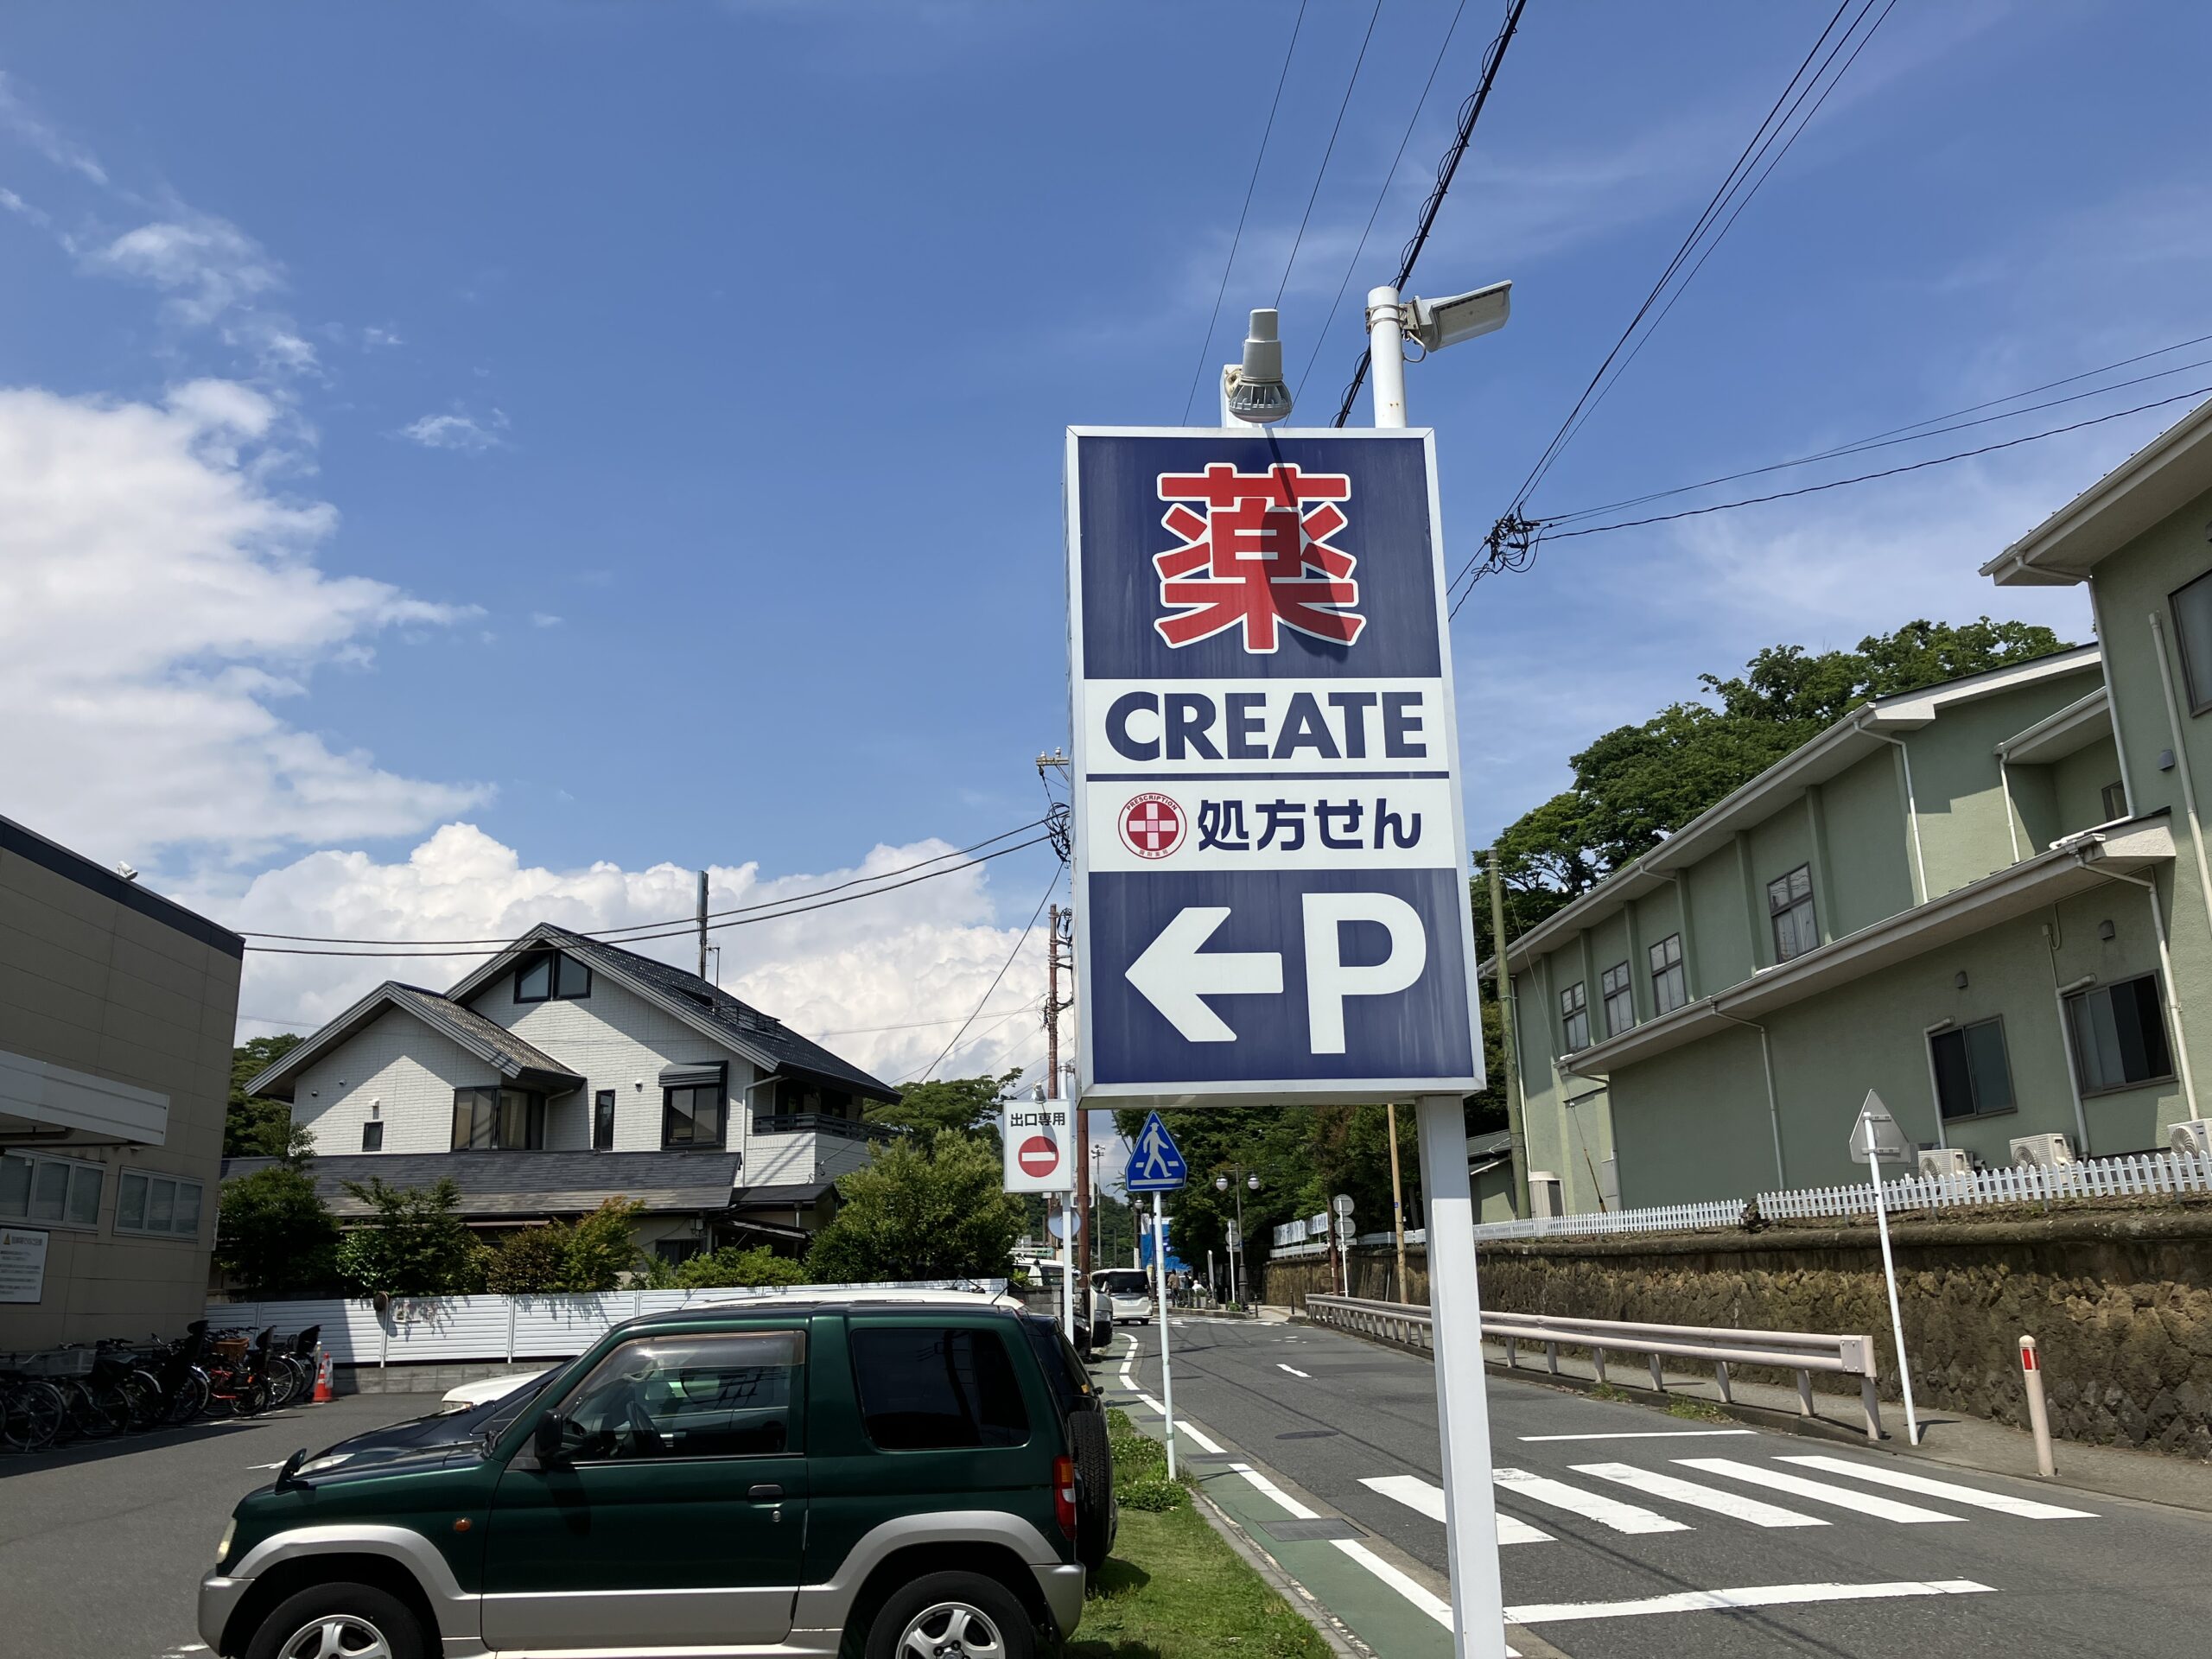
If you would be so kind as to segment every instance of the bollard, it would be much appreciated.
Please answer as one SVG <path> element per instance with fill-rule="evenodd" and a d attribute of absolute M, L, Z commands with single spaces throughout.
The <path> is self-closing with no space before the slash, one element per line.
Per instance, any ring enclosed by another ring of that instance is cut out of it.
<path fill-rule="evenodd" d="M 2044 1391 L 2036 1340 L 2033 1337 L 2023 1335 L 2019 1339 L 2020 1358 L 2039 1476 L 2045 1478 L 2055 1478 L 2055 1465 Z"/>

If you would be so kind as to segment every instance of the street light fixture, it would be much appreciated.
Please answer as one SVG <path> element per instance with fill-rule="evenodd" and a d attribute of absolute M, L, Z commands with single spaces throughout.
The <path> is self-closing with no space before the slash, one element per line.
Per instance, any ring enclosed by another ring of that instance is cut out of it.
<path fill-rule="evenodd" d="M 1232 1302 L 1242 1307 L 1242 1268 L 1245 1236 L 1243 1202 L 1245 1191 L 1260 1192 L 1262 1183 L 1257 1173 L 1248 1173 L 1240 1166 L 1235 1166 L 1236 1175 L 1217 1174 L 1213 1184 L 1217 1192 L 1226 1193 L 1234 1186 L 1236 1192 L 1236 1230 L 1235 1249 L 1230 1252 Z"/>
<path fill-rule="evenodd" d="M 1255 424 L 1268 424 L 1285 420 L 1293 410 L 1293 397 L 1284 380 L 1277 312 L 1272 308 L 1252 309 L 1240 365 L 1225 365 L 1223 377 L 1223 406 L 1225 413 L 1237 420 Z"/>
<path fill-rule="evenodd" d="M 1510 318 L 1510 280 L 1434 301 L 1417 297 L 1403 302 L 1396 288 L 1381 285 L 1370 291 L 1366 308 L 1373 375 L 1374 423 L 1377 428 L 1395 429 L 1407 426 L 1403 340 L 1408 333 L 1427 351 L 1434 351 L 1501 329 Z"/>

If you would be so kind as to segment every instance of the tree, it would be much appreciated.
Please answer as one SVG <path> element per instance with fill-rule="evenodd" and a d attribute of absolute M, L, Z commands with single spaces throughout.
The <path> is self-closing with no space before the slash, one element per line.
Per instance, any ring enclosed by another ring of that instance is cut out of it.
<path fill-rule="evenodd" d="M 969 1135 L 986 1133 L 995 1148 L 997 1143 L 995 1123 L 1004 1090 L 1021 1075 L 1019 1068 L 999 1077 L 979 1077 L 929 1081 L 908 1086 L 896 1103 L 871 1106 L 865 1114 L 868 1122 L 910 1132 L 925 1147 L 945 1133 Z"/>
<path fill-rule="evenodd" d="M 856 1282 L 1010 1275 L 1013 1247 L 1024 1231 L 1024 1210 L 1018 1199 L 1002 1192 L 1000 1156 L 979 1140 L 958 1134 L 938 1134 L 928 1147 L 905 1139 L 880 1150 L 871 1164 L 837 1182 L 841 1206 L 834 1220 L 817 1234 L 807 1259 L 808 1275 L 817 1283 Z"/>
<path fill-rule="evenodd" d="M 238 1277 L 255 1300 L 322 1290 L 334 1279 L 340 1231 L 337 1222 L 318 1192 L 315 1182 L 302 1160 L 279 1162 L 222 1184 L 215 1261 L 222 1269 Z"/>
<path fill-rule="evenodd" d="M 373 1175 L 367 1182 L 346 1182 L 346 1191 L 375 1211 L 367 1222 L 346 1234 L 338 1249 L 337 1271 L 353 1290 L 364 1294 L 429 1295 L 468 1293 L 482 1281 L 481 1249 L 459 1217 L 460 1189 L 448 1176 L 425 1188 L 399 1188 Z"/>
<path fill-rule="evenodd" d="M 599 1209 L 571 1224 L 558 1221 L 512 1232 L 481 1251 L 481 1268 L 486 1290 L 508 1294 L 602 1292 L 617 1288 L 639 1261 L 632 1224 L 643 1205 L 614 1196 L 604 1201 Z"/>
<path fill-rule="evenodd" d="M 244 1090 L 251 1079 L 304 1040 L 295 1033 L 255 1038 L 234 1047 L 223 1149 L 224 1157 L 285 1155 L 292 1132 L 292 1111 L 289 1103 L 266 1097 L 249 1097 Z"/>

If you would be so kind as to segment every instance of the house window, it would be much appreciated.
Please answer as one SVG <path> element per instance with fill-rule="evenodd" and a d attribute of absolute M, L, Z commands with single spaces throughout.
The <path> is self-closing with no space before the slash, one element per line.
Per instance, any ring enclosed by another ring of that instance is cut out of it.
<path fill-rule="evenodd" d="M 725 1096 L 721 1084 L 665 1088 L 664 1091 L 663 1147 L 668 1149 L 719 1149 L 724 1146 Z"/>
<path fill-rule="evenodd" d="M 156 1175 L 149 1172 L 124 1171 L 119 1177 L 114 1230 L 118 1234 L 130 1233 L 195 1239 L 199 1234 L 203 1192 L 201 1183 Z"/>
<path fill-rule="evenodd" d="M 1930 1052 L 1940 1113 L 1947 1120 L 2012 1111 L 2015 1106 L 2001 1019 L 1990 1019 L 1931 1035 Z"/>
<path fill-rule="evenodd" d="M 1802 865 L 1767 885 L 1777 963 L 1787 962 L 1815 949 L 1819 944 L 1808 865 Z"/>
<path fill-rule="evenodd" d="M 380 1120 L 363 1123 L 360 1150 L 365 1153 L 380 1152 L 383 1148 L 385 1125 Z"/>
<path fill-rule="evenodd" d="M 2155 976 L 2146 976 L 2082 992 L 2067 999 L 2069 1023 L 2082 1090 L 2085 1094 L 2112 1090 L 2171 1078 L 2172 1061 Z"/>
<path fill-rule="evenodd" d="M 518 1003 L 541 1002 L 550 1000 L 582 1000 L 590 995 L 591 977 L 589 968 L 569 956 L 550 953 L 530 959 L 516 969 L 514 999 Z"/>
<path fill-rule="evenodd" d="M 1670 935 L 1649 947 L 1648 954 L 1656 1014 L 1662 1015 L 1683 1006 L 1688 1001 L 1685 969 L 1681 934 Z"/>
<path fill-rule="evenodd" d="M 612 1150 L 614 1143 L 615 1110 L 617 1096 L 615 1090 L 602 1090 L 595 1093 L 594 1109 L 593 1146 L 594 1150 Z"/>
<path fill-rule="evenodd" d="M 1583 982 L 1578 982 L 1561 991 L 1559 997 L 1562 1034 L 1565 1052 L 1573 1052 L 1590 1046 L 1590 1034 L 1586 988 Z"/>
<path fill-rule="evenodd" d="M 1632 1027 L 1635 1020 L 1629 963 L 1624 961 L 1605 970 L 1600 981 L 1607 1037 L 1618 1036 Z"/>
<path fill-rule="evenodd" d="M 2200 715 L 2212 709 L 2212 573 L 2207 573 L 2169 595 L 2186 689 L 2192 713 Z"/>
<path fill-rule="evenodd" d="M 2101 792 L 2101 800 L 2105 823 L 2113 822 L 2128 817 L 2124 783 L 2113 782 L 2103 786 Z"/>
<path fill-rule="evenodd" d="M 542 1094 L 510 1089 L 467 1088 L 455 1090 L 452 1150 L 541 1149 L 544 1143 L 545 1104 Z"/>
<path fill-rule="evenodd" d="M 0 1157 L 0 1218 L 70 1228 L 95 1229 L 97 1224 L 105 1169 L 95 1163 L 18 1153 Z"/>

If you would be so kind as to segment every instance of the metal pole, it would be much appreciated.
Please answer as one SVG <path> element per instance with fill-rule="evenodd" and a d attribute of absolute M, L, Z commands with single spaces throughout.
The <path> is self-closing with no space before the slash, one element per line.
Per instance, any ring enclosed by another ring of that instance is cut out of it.
<path fill-rule="evenodd" d="M 1076 1340 L 1074 1284 L 1076 1262 L 1074 1242 L 1082 1212 L 1071 1202 L 1072 1194 L 1058 1201 L 1063 1225 L 1061 1249 L 1063 1287 L 1063 1326 L 1068 1341 L 1072 1345 Z"/>
<path fill-rule="evenodd" d="M 1162 1195 L 1156 1192 L 1152 1195 L 1154 1249 L 1154 1274 L 1160 1338 L 1163 1414 L 1167 1468 L 1171 1480 L 1177 1475 L 1177 1464 L 1172 1380 L 1169 1360 L 1169 1324 L 1165 1262 L 1165 1238 Z"/>
<path fill-rule="evenodd" d="M 1523 1104 L 1517 1065 L 1514 1005 L 1504 918 L 1499 844 L 1494 842 L 1486 861 L 1493 940 L 1495 987 L 1501 1015 L 1501 1065 L 1503 1074 L 1509 1122 L 1511 1200 L 1516 1218 L 1526 1219 L 1529 1213 Z"/>
<path fill-rule="evenodd" d="M 1395 1103 L 1389 1102 L 1386 1105 L 1386 1128 L 1389 1139 L 1393 1193 L 1393 1211 L 1396 1262 L 1395 1300 L 1407 1300 L 1407 1271 L 1404 1211 L 1401 1176 L 1401 1161 L 1396 1134 Z"/>
<path fill-rule="evenodd" d="M 1471 1189 L 1467 1169 L 1464 1109 L 1459 1096 L 1422 1096 L 1416 1103 L 1420 1175 L 1425 1198 L 1434 1376 L 1440 1421 L 1455 1659 L 1506 1659 L 1497 1542 Z"/>
<path fill-rule="evenodd" d="M 707 976 L 709 880 L 709 872 L 702 870 L 697 873 L 696 896 L 696 920 L 698 937 L 698 977 L 703 981 Z"/>
<path fill-rule="evenodd" d="M 1242 1196 L 1243 1190 L 1243 1173 L 1240 1165 L 1235 1170 L 1237 1232 L 1236 1247 L 1231 1253 L 1232 1299 L 1240 1309 L 1245 1306 L 1240 1271 L 1244 1251 L 1245 1226 L 1242 1205 Z"/>
<path fill-rule="evenodd" d="M 1395 287 L 1385 285 L 1370 289 L 1367 301 L 1367 322 L 1370 343 L 1374 427 L 1384 429 L 1402 429 L 1408 426 L 1402 342 L 1403 315 L 1399 292 Z"/>
<path fill-rule="evenodd" d="M 1889 1236 L 1886 1223 L 1886 1211 L 1873 1136 L 1868 1135 L 1868 1163 L 1873 1187 L 1880 1245 L 1902 1392 L 1908 1427 L 1908 1444 L 1916 1447 L 1920 1442 Z"/>
<path fill-rule="evenodd" d="M 2055 1466 L 2045 1398 L 2036 1338 L 2024 1335 L 2018 1339 L 2021 1363 L 2039 1475 L 2044 1478 L 2055 1478 Z"/>

